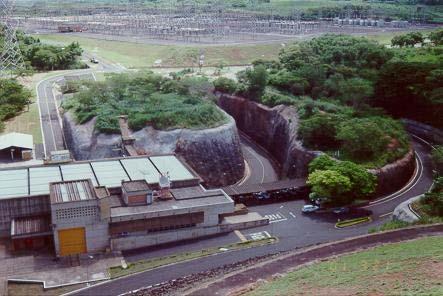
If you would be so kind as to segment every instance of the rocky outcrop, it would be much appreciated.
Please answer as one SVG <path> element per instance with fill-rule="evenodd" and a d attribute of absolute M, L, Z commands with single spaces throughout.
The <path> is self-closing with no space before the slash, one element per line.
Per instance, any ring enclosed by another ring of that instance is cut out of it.
<path fill-rule="evenodd" d="M 292 107 L 280 105 L 272 108 L 242 98 L 223 94 L 218 97 L 218 105 L 228 113 L 236 120 L 238 128 L 245 133 L 269 152 L 280 165 L 280 173 L 282 177 L 295 178 L 307 176 L 308 171 L 307 168 L 310 161 L 315 157 L 315 153 L 304 148 L 301 142 L 297 140 L 298 120 L 298 115 L 296 109 Z"/>
<path fill-rule="evenodd" d="M 119 134 L 107 134 L 99 133 L 94 129 L 96 120 L 95 118 L 82 125 L 76 124 L 74 116 L 70 111 L 63 114 L 63 129 L 67 146 L 76 160 L 100 159 L 104 158 L 117 157 L 121 154 L 117 148 L 120 148 L 121 138 Z"/>
<path fill-rule="evenodd" d="M 164 131 L 156 130 L 150 126 L 131 134 L 136 140 L 134 145 L 139 154 L 155 154 L 176 153 L 184 158 L 189 165 L 200 175 L 208 186 L 223 186 L 235 183 L 244 176 L 244 162 L 241 150 L 239 137 L 235 122 L 227 113 L 228 122 L 218 127 L 200 130 L 178 129 Z M 64 127 L 68 146 L 77 160 L 106 158 L 119 155 L 113 148 L 121 146 L 121 136 L 117 134 L 110 135 L 94 132 L 95 119 L 81 125 L 76 125 L 70 112 L 64 114 Z"/>

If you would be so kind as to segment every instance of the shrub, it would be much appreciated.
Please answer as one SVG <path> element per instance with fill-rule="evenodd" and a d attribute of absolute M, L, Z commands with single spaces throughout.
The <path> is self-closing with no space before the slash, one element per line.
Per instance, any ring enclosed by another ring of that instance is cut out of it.
<path fill-rule="evenodd" d="M 335 114 L 319 113 L 307 119 L 301 121 L 299 129 L 299 136 L 303 141 L 306 146 L 310 148 L 324 150 L 333 150 L 339 147 L 339 142 L 336 138 L 337 130 L 338 127 L 343 120 L 343 117 Z"/>
<path fill-rule="evenodd" d="M 136 130 L 142 129 L 148 124 L 157 129 L 188 128 L 203 128 L 217 126 L 224 122 L 226 116 L 210 101 L 202 98 L 212 91 L 212 85 L 204 78 L 185 78 L 181 80 L 165 79 L 148 71 L 147 73 L 137 73 L 112 75 L 104 82 L 99 82 L 83 84 L 81 91 L 63 103 L 63 107 L 74 112 L 79 123 L 83 123 L 97 116 L 96 129 L 101 132 L 110 133 L 119 133 L 118 115 L 125 114 L 129 116 L 128 121 L 130 128 Z"/>
<path fill-rule="evenodd" d="M 432 159 L 435 169 L 439 175 L 443 175 L 443 146 L 437 146 L 435 150 L 432 151 Z"/>
<path fill-rule="evenodd" d="M 213 81 L 215 90 L 224 93 L 233 94 L 237 89 L 237 84 L 234 80 L 224 77 L 220 77 Z"/>

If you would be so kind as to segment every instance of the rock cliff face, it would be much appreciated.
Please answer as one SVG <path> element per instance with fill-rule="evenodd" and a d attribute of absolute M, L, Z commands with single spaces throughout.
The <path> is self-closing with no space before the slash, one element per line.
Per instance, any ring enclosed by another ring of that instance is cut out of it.
<path fill-rule="evenodd" d="M 377 182 L 376 195 L 379 196 L 385 194 L 389 194 L 396 191 L 406 184 L 413 174 L 415 169 L 415 157 L 414 150 L 410 148 L 410 151 L 402 158 L 392 163 L 388 164 L 381 168 L 377 169 L 369 170 L 369 171 L 377 176 Z"/>
<path fill-rule="evenodd" d="M 180 129 L 161 131 L 147 127 L 132 134 L 136 140 L 134 145 L 139 153 L 148 154 L 176 153 L 183 157 L 190 166 L 200 175 L 208 186 L 221 186 L 232 184 L 241 179 L 244 173 L 244 162 L 238 132 L 233 118 L 228 115 L 228 122 L 218 127 L 201 130 Z M 117 134 L 110 135 L 94 132 L 95 119 L 83 125 L 76 125 L 71 113 L 64 113 L 64 129 L 68 146 L 77 160 L 96 159 L 118 156 L 119 152 L 112 148 L 120 147 L 121 137 Z"/>
<path fill-rule="evenodd" d="M 308 172 L 307 167 L 310 161 L 315 157 L 315 153 L 307 150 L 303 147 L 301 142 L 297 140 L 298 120 L 298 115 L 295 108 L 281 105 L 272 108 L 241 98 L 222 94 L 224 95 L 219 95 L 218 102 L 219 106 L 232 116 L 236 120 L 238 128 L 249 136 L 269 152 L 280 165 L 280 175 L 283 177 L 293 178 L 306 177 Z"/>
<path fill-rule="evenodd" d="M 74 116 L 70 111 L 63 114 L 63 128 L 67 145 L 76 160 L 100 159 L 104 158 L 117 157 L 121 154 L 114 148 L 120 148 L 121 136 L 116 134 L 112 135 L 97 133 L 94 128 L 96 120 L 95 118 L 84 124 L 80 125 L 76 124 Z"/>

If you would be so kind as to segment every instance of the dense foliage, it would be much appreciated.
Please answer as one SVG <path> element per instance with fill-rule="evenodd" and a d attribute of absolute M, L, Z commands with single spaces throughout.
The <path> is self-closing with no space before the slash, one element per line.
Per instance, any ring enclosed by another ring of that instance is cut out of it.
<path fill-rule="evenodd" d="M 74 69 L 87 67 L 86 65 L 80 62 L 78 58 L 82 55 L 82 50 L 79 44 L 75 42 L 65 47 L 49 45 L 41 43 L 39 39 L 26 35 L 18 30 L 17 35 L 19 42 L 20 49 L 24 59 L 24 61 L 28 69 L 43 70 L 53 70 Z M 3 28 L 0 28 L 0 51 L 2 50 L 4 41 Z"/>
<path fill-rule="evenodd" d="M 348 204 L 358 199 L 363 199 L 369 196 L 374 192 L 376 185 L 376 177 L 361 166 L 349 161 L 336 161 L 325 154 L 314 159 L 309 165 L 309 175 L 308 182 L 312 187 L 311 199 L 315 199 L 319 198 L 324 201 L 326 206 L 336 206 Z M 326 180 L 329 176 L 332 180 Z"/>
<path fill-rule="evenodd" d="M 432 152 L 432 160 L 435 169 L 439 175 L 443 176 L 443 146 L 436 146 L 434 150 Z"/>
<path fill-rule="evenodd" d="M 13 79 L 0 79 L 0 131 L 4 128 L 3 123 L 4 121 L 13 117 L 23 110 L 26 105 L 30 104 L 30 99 L 31 93 L 15 80 Z"/>
<path fill-rule="evenodd" d="M 364 164 L 368 167 L 381 166 L 404 155 L 408 149 L 408 138 L 402 126 L 397 122 L 387 117 L 386 113 L 399 118 L 404 117 L 414 119 L 439 127 L 443 127 L 443 49 L 442 45 L 443 30 L 438 30 L 425 35 L 414 32 L 396 36 L 393 41 L 397 48 L 388 48 L 368 39 L 343 35 L 326 35 L 286 47 L 281 51 L 279 61 L 256 61 L 253 68 L 239 73 L 237 87 L 234 81 L 224 79 L 224 84 L 229 86 L 229 92 L 238 94 L 270 106 L 281 104 L 292 105 L 297 107 L 301 121 L 299 129 L 299 136 L 307 147 L 334 153 L 336 157 Z"/>
<path fill-rule="evenodd" d="M 420 201 L 423 206 L 423 210 L 428 214 L 432 216 L 443 217 L 443 177 L 440 177 L 435 180 L 433 189 L 430 192 L 426 193 L 424 197 Z"/>
<path fill-rule="evenodd" d="M 133 74 L 115 74 L 108 77 L 105 82 L 86 83 L 73 97 L 64 102 L 63 107 L 74 112 L 79 123 L 84 123 L 96 117 L 96 129 L 101 132 L 110 133 L 119 132 L 118 121 L 118 116 L 124 114 L 129 115 L 128 121 L 131 128 L 135 130 L 141 129 L 148 125 L 158 129 L 189 128 L 205 128 L 219 125 L 224 122 L 225 116 L 211 101 L 204 98 L 213 89 L 208 81 L 201 78 L 185 78 L 181 80 L 166 79 L 161 76 L 148 72 Z"/>

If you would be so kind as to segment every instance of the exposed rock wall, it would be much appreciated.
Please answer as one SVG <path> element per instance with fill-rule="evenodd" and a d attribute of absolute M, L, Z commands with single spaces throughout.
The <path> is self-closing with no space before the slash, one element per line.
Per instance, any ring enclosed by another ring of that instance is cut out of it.
<path fill-rule="evenodd" d="M 413 149 L 409 149 L 411 150 L 402 158 L 379 169 L 370 170 L 370 172 L 377 176 L 377 182 L 376 195 L 379 196 L 384 194 L 388 194 L 400 189 L 409 181 L 413 174 L 415 169 L 415 154 Z"/>
<path fill-rule="evenodd" d="M 308 163 L 317 155 L 313 151 L 309 151 L 303 147 L 301 142 L 297 140 L 297 134 L 299 121 L 297 112 L 295 108 L 281 105 L 271 108 L 243 98 L 223 94 L 219 96 L 218 103 L 220 107 L 233 116 L 237 123 L 237 127 L 244 132 L 263 147 L 277 160 L 280 165 L 282 177 L 294 178 L 307 176 L 308 172 Z M 415 158 L 414 151 L 411 149 L 404 157 L 379 169 L 369 170 L 377 176 L 378 184 L 376 191 L 377 196 L 394 192 L 404 186 L 411 177 L 415 168 Z"/>
<path fill-rule="evenodd" d="M 224 186 L 237 182 L 244 175 L 244 162 L 241 150 L 239 137 L 235 122 L 227 113 L 228 122 L 218 127 L 201 130 L 179 129 L 164 131 L 156 130 L 150 126 L 132 134 L 136 140 L 134 145 L 139 153 L 148 154 L 155 154 L 176 153 L 183 157 L 186 161 L 203 179 L 208 186 Z M 94 132 L 94 119 L 82 125 L 75 124 L 72 116 L 69 112 L 64 115 L 64 128 L 68 146 L 77 160 L 106 158 L 119 155 L 112 148 L 120 145 L 121 141 L 120 134 L 108 135 Z"/>
<path fill-rule="evenodd" d="M 117 157 L 120 155 L 119 151 L 115 149 L 120 147 L 121 139 L 120 135 L 114 134 L 112 135 L 97 133 L 94 128 L 96 120 L 95 118 L 82 125 L 76 124 L 74 116 L 70 111 L 63 114 L 63 128 L 67 146 L 76 160 L 100 159 L 104 158 Z"/>
<path fill-rule="evenodd" d="M 298 115 L 295 108 L 281 105 L 272 108 L 242 98 L 223 94 L 219 95 L 218 102 L 219 106 L 232 116 L 236 120 L 238 128 L 249 136 L 269 152 L 280 165 L 280 173 L 282 177 L 296 178 L 307 176 L 308 171 L 307 167 L 310 161 L 315 157 L 315 153 L 307 150 L 303 147 L 301 142 L 297 140 L 298 120 Z"/>

